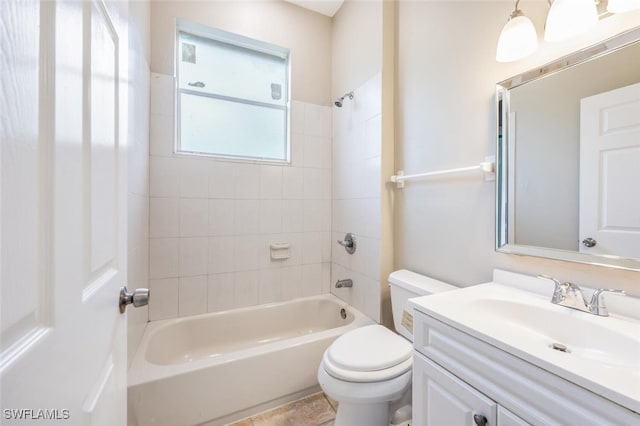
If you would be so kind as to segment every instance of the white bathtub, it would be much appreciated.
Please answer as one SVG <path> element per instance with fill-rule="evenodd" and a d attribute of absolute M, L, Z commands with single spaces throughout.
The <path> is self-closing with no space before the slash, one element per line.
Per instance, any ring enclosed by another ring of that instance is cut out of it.
<path fill-rule="evenodd" d="M 129 425 L 195 425 L 203 423 L 210 425 L 222 425 L 310 394 L 319 390 L 316 374 L 323 353 L 333 340 L 348 330 L 373 323 L 368 317 L 331 295 L 323 295 L 285 302 L 190 317 L 152 322 L 147 327 L 128 374 Z M 345 320 L 340 314 L 343 308 L 346 314 Z"/>

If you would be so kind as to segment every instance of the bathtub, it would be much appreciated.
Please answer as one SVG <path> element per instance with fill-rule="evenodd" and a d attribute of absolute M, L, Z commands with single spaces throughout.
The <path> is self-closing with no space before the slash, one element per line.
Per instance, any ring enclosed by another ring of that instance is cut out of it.
<path fill-rule="evenodd" d="M 317 381 L 317 370 L 323 353 L 333 340 L 348 330 L 373 323 L 369 318 L 331 294 L 284 302 L 176 319 L 150 322 L 147 327 L 128 373 L 128 386 L 129 426 L 168 425 L 172 426 L 205 424 L 213 426 L 228 423 L 305 396 L 320 390 Z"/>

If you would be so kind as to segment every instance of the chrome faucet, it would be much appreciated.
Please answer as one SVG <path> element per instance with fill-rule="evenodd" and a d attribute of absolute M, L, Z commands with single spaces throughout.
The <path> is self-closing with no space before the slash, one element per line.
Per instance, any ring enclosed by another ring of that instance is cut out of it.
<path fill-rule="evenodd" d="M 353 287 L 353 283 L 352 279 L 341 279 L 343 280 L 338 280 L 335 285 L 336 288 L 351 287 Z"/>
<path fill-rule="evenodd" d="M 590 302 L 587 302 L 581 289 L 578 285 L 568 282 L 560 283 L 560 281 L 552 277 L 545 275 L 538 275 L 538 278 L 548 279 L 554 282 L 555 287 L 551 302 L 552 303 L 589 313 L 600 316 L 609 316 L 608 310 L 604 302 L 603 293 L 611 293 L 625 296 L 626 294 L 623 290 L 611 289 L 598 289 L 593 292 Z"/>

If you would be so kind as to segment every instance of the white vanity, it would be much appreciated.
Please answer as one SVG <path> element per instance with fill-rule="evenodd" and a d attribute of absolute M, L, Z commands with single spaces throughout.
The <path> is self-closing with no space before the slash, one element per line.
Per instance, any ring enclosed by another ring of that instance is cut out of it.
<path fill-rule="evenodd" d="M 598 316 L 550 303 L 554 283 L 526 275 L 496 270 L 493 282 L 435 295 L 413 299 L 414 309 L 413 424 L 417 426 L 498 425 L 640 425 L 640 319 L 624 316 L 640 312 L 640 300 L 630 297 L 623 298 L 615 295 L 606 298 L 611 316 Z"/>

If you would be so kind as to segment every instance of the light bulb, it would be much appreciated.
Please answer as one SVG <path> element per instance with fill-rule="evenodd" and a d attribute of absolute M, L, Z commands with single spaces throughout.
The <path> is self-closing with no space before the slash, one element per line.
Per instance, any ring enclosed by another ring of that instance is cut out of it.
<path fill-rule="evenodd" d="M 597 8 L 594 0 L 555 0 L 552 4 L 547 17 L 544 37 L 545 41 L 562 41 L 586 32 L 590 28 L 598 22 L 598 17 Z"/>
<path fill-rule="evenodd" d="M 608 0 L 607 11 L 611 13 L 622 13 L 638 9 L 640 9 L 640 0 Z"/>
<path fill-rule="evenodd" d="M 525 16 L 520 10 L 516 10 L 512 14 L 509 20 L 505 25 L 502 30 L 498 41 L 496 55 L 496 61 L 501 62 L 509 62 L 521 59 L 533 53 L 538 48 L 537 34 L 534 26 L 531 20 Z"/>

